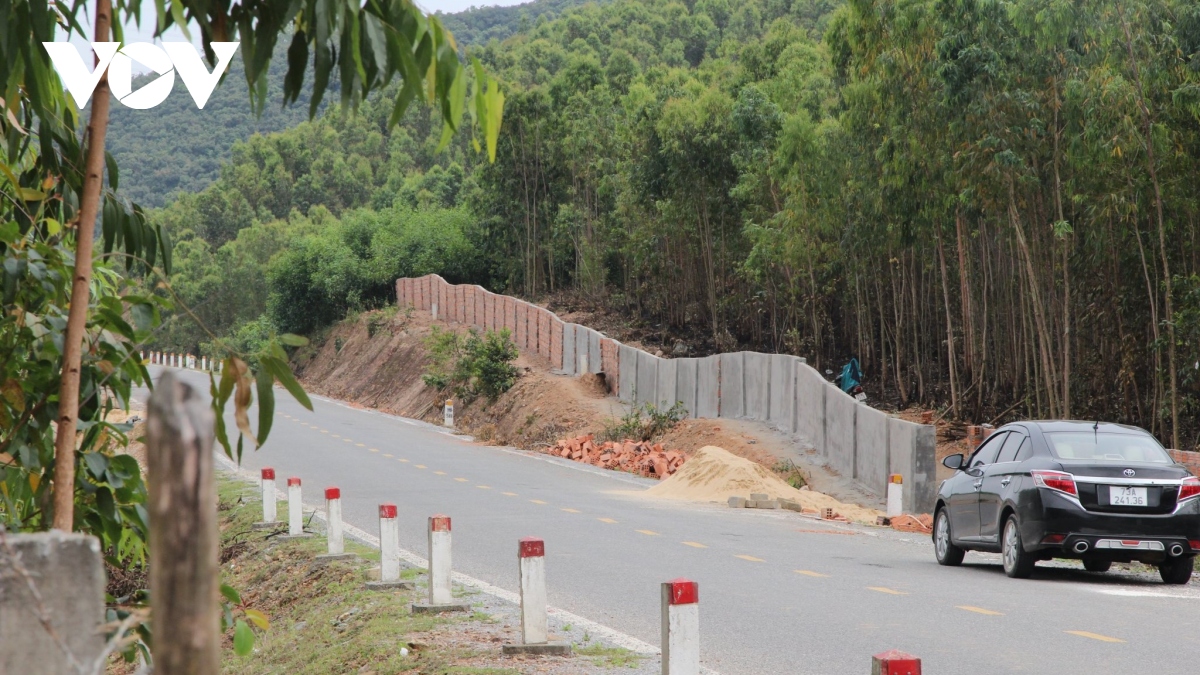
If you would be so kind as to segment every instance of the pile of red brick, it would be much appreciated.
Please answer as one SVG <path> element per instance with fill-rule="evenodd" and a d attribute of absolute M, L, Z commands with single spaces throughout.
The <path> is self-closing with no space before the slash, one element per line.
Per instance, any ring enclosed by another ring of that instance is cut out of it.
<path fill-rule="evenodd" d="M 893 529 L 904 532 L 908 532 L 924 534 L 928 534 L 932 532 L 932 517 L 928 514 L 922 514 L 914 516 L 908 514 L 890 518 L 890 524 Z"/>
<path fill-rule="evenodd" d="M 679 451 L 668 451 L 660 444 L 628 441 L 620 442 L 609 441 L 597 443 L 592 433 L 574 438 L 560 440 L 547 450 L 550 454 L 608 469 L 625 471 L 648 477 L 665 478 L 673 474 L 687 458 Z"/>

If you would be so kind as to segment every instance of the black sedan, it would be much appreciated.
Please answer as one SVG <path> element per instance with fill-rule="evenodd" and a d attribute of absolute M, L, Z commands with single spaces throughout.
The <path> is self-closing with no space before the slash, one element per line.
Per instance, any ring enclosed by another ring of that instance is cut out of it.
<path fill-rule="evenodd" d="M 1008 424 L 997 430 L 965 460 L 962 454 L 947 456 L 942 463 L 957 472 L 940 486 L 934 516 L 933 539 L 937 561 L 943 565 L 960 565 L 967 550 L 1000 552 L 1008 577 L 1027 578 L 1038 561 L 1059 558 L 1081 559 L 1087 571 L 1106 572 L 1113 562 L 1138 561 L 1157 566 L 1165 584 L 1185 584 L 1191 577 L 1194 556 L 1200 552 L 1200 481 L 1172 459 L 1152 435 L 1139 428 L 1108 423 L 1069 421 L 1033 421 Z"/>

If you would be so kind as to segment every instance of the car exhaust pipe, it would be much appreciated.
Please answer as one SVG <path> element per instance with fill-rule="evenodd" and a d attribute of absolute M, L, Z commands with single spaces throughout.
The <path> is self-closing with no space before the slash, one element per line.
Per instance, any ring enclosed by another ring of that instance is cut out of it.
<path fill-rule="evenodd" d="M 1081 554 L 1085 552 L 1089 549 L 1089 542 L 1081 540 L 1076 542 L 1073 547 L 1074 552 Z"/>
<path fill-rule="evenodd" d="M 1174 557 L 1177 557 L 1182 555 L 1184 551 L 1183 546 L 1177 543 L 1171 546 L 1169 550 L 1169 554 Z"/>

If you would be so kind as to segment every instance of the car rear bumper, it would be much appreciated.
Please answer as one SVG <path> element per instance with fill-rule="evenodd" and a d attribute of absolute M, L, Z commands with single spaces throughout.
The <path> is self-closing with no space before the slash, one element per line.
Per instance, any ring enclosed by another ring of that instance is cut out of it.
<path fill-rule="evenodd" d="M 1042 552 L 1050 557 L 1080 558 L 1093 557 L 1122 562 L 1138 561 L 1156 563 L 1170 557 L 1196 555 L 1189 542 L 1200 541 L 1200 500 L 1187 500 L 1171 514 L 1142 514 L 1100 513 L 1088 511 L 1077 501 L 1067 496 L 1042 490 L 1042 518 L 1040 522 L 1027 523 L 1022 534 L 1028 550 Z"/>

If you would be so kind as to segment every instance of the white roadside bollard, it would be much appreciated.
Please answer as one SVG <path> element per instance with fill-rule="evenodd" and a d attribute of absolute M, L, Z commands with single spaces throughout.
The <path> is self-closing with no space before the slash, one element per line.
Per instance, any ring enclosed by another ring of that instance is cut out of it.
<path fill-rule="evenodd" d="M 340 499 L 340 489 L 336 487 L 329 487 L 325 489 L 327 521 L 327 554 L 316 555 L 316 560 L 321 563 L 326 563 L 338 560 L 347 560 L 355 558 L 355 554 L 344 552 L 344 540 L 342 514 Z"/>
<path fill-rule="evenodd" d="M 301 486 L 301 479 L 297 477 L 289 477 L 287 482 L 288 490 L 288 534 L 279 538 L 284 541 L 288 540 L 311 537 L 313 534 L 303 532 L 303 510 Z"/>
<path fill-rule="evenodd" d="M 684 578 L 679 578 L 662 584 L 661 596 L 662 618 L 661 641 L 662 675 L 700 675 L 699 649 L 698 583 Z"/>
<path fill-rule="evenodd" d="M 571 644 L 563 642 L 548 642 L 547 594 L 546 589 L 544 539 L 527 537 L 518 541 L 518 555 L 520 586 L 520 603 L 522 636 L 523 644 L 507 644 L 502 646 L 502 654 L 536 654 L 571 655 Z"/>
<path fill-rule="evenodd" d="M 439 613 L 455 611 L 466 612 L 472 610 L 469 602 L 455 602 L 452 594 L 451 579 L 452 575 L 451 548 L 451 520 L 449 516 L 439 514 L 428 518 L 428 556 L 429 591 L 427 603 L 413 603 L 412 608 L 413 613 Z"/>
<path fill-rule="evenodd" d="M 369 590 L 411 589 L 415 587 L 412 582 L 400 580 L 399 527 L 397 517 L 397 508 L 395 504 L 386 503 L 379 506 L 379 534 L 381 555 L 380 576 L 379 581 L 368 581 L 365 587 Z"/>
<path fill-rule="evenodd" d="M 444 411 L 444 427 L 454 428 L 454 405 L 452 399 L 448 399 L 445 404 Z"/>
<path fill-rule="evenodd" d="M 897 517 L 903 514 L 903 505 L 902 501 L 903 487 L 901 474 L 890 474 L 887 490 L 887 495 L 886 516 L 889 518 Z"/>
<path fill-rule="evenodd" d="M 270 467 L 264 467 L 261 471 L 261 487 L 263 518 L 262 522 L 253 524 L 254 529 L 275 529 L 281 524 L 277 519 L 275 480 L 275 470 Z"/>

